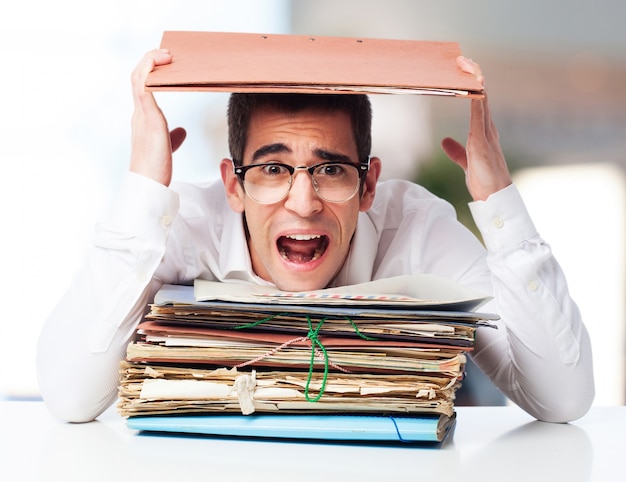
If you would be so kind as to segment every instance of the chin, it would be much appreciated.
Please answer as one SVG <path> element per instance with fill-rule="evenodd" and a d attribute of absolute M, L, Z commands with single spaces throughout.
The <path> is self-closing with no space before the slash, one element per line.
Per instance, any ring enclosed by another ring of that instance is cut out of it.
<path fill-rule="evenodd" d="M 312 291 L 322 289 L 327 287 L 330 280 L 325 279 L 321 280 L 312 278 L 310 274 L 300 273 L 296 275 L 288 277 L 283 277 L 279 280 L 274 281 L 275 285 L 282 291 Z"/>

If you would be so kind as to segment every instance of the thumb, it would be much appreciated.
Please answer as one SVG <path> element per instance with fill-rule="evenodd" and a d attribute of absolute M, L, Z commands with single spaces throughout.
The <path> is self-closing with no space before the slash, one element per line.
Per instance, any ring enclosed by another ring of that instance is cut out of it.
<path fill-rule="evenodd" d="M 172 154 L 180 147 L 184 141 L 186 137 L 186 133 L 185 129 L 181 127 L 178 127 L 170 131 L 170 138 Z"/>
<path fill-rule="evenodd" d="M 465 147 L 457 141 L 451 138 L 447 137 L 442 140 L 441 146 L 443 150 L 450 159 L 458 165 L 465 171 L 467 170 L 467 155 Z"/>

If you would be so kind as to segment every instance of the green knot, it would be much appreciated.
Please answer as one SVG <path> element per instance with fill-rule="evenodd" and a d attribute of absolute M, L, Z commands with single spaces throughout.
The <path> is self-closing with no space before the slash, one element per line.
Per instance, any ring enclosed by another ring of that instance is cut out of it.
<path fill-rule="evenodd" d="M 328 318 L 322 318 L 317 325 L 313 328 L 313 322 L 310 316 L 306 315 L 308 330 L 306 337 L 301 337 L 300 340 L 308 339 L 311 344 L 311 350 L 308 376 L 304 392 L 306 400 L 310 402 L 316 402 L 320 400 L 324 393 L 327 383 L 330 362 L 327 350 L 319 339 L 319 332 L 324 323 Z M 309 394 L 311 381 L 313 377 L 315 362 L 315 358 L 318 353 L 322 356 L 324 364 L 323 380 L 317 396 L 312 398 Z M 279 313 L 254 322 L 232 327 L 237 330 L 256 327 L 279 316 L 285 316 L 289 313 Z M 362 334 L 353 320 L 348 317 L 344 317 L 351 325 L 358 336 L 363 339 L 369 341 L 375 341 L 376 339 Z M 298 339 L 295 339 L 281 346 L 283 347 L 287 346 Z M 253 363 L 257 360 L 253 360 L 245 364 Z M 282 347 L 278 347 L 278 350 Z M 262 356 L 268 356 L 268 354 Z"/>
<path fill-rule="evenodd" d="M 311 342 L 311 352 L 309 370 L 307 381 L 305 388 L 305 397 L 308 402 L 317 402 L 322 396 L 325 390 L 329 369 L 329 360 L 327 350 L 318 338 L 318 334 L 325 320 L 325 318 L 321 320 L 314 330 L 311 318 L 307 315 L 307 320 L 309 331 L 307 337 Z M 324 370 L 322 383 L 318 395 L 314 398 L 310 397 L 309 392 L 310 385 L 313 374 L 315 361 L 316 350 L 318 349 L 322 352 L 324 361 Z"/>

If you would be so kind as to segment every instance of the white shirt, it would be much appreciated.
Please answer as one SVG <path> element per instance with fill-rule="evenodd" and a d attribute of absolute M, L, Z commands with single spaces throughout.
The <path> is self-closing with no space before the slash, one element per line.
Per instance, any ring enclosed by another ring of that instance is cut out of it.
<path fill-rule="evenodd" d="M 349 256 L 332 285 L 346 285 L 405 274 L 428 273 L 444 276 L 495 298 L 480 310 L 500 314 L 498 329 L 479 328 L 472 358 L 501 391 L 537 419 L 562 423 L 581 417 L 593 402 L 594 388 L 590 340 L 575 303 L 570 299 L 565 278 L 547 244 L 539 237 L 514 184 L 483 201 L 469 204 L 487 249 L 457 220 L 453 208 L 421 187 L 407 181 L 379 182 L 373 207 L 360 215 Z M 70 288 L 44 325 L 38 344 L 38 372 L 41 393 L 51 413 L 70 421 L 92 421 L 117 399 L 119 361 L 124 358 L 126 347 L 147 307 L 162 284 L 190 284 L 197 278 L 222 281 L 239 280 L 267 285 L 252 269 L 241 215 L 229 209 L 221 181 L 205 186 L 178 183 L 169 188 L 129 172 L 115 205 L 105 220 L 98 226 L 83 268 L 75 275 Z"/>

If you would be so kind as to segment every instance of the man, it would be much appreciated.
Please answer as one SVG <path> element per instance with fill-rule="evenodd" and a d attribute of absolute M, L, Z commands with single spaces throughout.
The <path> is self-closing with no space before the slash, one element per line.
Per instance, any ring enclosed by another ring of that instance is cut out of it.
<path fill-rule="evenodd" d="M 85 265 L 43 328 L 39 343 L 38 364 L 41 392 L 51 412 L 64 419 L 77 422 L 93 420 L 117 398 L 118 366 L 130 337 L 162 283 L 185 284 L 196 278 L 275 285 L 284 290 L 307 290 L 357 283 L 409 273 L 430 273 L 447 277 L 495 297 L 487 309 L 502 315 L 498 330 L 478 329 L 473 360 L 509 398 L 540 420 L 563 422 L 580 417 L 590 408 L 594 394 L 590 341 L 577 308 L 569 296 L 565 279 L 548 246 L 540 239 L 511 180 L 486 100 L 472 100 L 468 146 L 446 138 L 441 145 L 449 156 L 465 170 L 473 214 L 485 240 L 487 251 L 457 220 L 450 205 L 408 181 L 377 182 L 382 168 L 381 160 L 370 156 L 370 108 L 366 96 L 268 96 L 232 95 L 229 107 L 229 141 L 232 158 L 220 163 L 222 182 L 208 187 L 185 185 L 171 186 L 172 154 L 184 139 L 184 129 L 171 131 L 152 94 L 144 90 L 145 78 L 154 67 L 172 61 L 168 51 L 158 50 L 148 53 L 134 71 L 132 78 L 134 105 L 130 170 L 112 212 L 98 228 Z M 483 81 L 479 66 L 467 58 L 458 58 L 459 67 Z"/>

